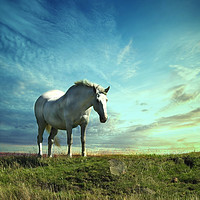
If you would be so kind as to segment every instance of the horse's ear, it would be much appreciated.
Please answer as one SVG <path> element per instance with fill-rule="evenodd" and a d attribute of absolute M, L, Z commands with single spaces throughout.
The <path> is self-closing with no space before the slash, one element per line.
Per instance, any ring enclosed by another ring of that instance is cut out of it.
<path fill-rule="evenodd" d="M 110 86 L 104 90 L 106 94 L 109 90 L 110 88 Z"/>
<path fill-rule="evenodd" d="M 97 90 L 95 86 L 93 86 L 93 90 L 96 95 L 97 91 Z"/>

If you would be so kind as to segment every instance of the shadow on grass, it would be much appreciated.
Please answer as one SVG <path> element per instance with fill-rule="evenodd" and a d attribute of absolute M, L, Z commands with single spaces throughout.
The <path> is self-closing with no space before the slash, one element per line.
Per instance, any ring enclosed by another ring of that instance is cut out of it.
<path fill-rule="evenodd" d="M 48 164 L 40 161 L 43 159 L 36 157 L 38 156 L 27 156 L 23 155 L 25 156 L 9 156 L 1 157 L 0 162 L 0 166 L 2 166 L 4 168 L 17 168 L 21 167 L 28 168 L 33 168 L 41 166 L 48 166 Z"/>

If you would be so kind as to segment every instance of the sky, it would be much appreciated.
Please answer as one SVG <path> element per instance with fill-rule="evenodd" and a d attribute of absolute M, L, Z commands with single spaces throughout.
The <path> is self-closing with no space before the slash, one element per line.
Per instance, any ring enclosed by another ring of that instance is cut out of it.
<path fill-rule="evenodd" d="M 56 89 L 65 91 L 78 80 L 86 79 L 106 87 L 111 86 L 108 95 L 108 120 L 104 125 L 99 122 L 98 114 L 93 110 L 91 115 L 86 138 L 86 146 L 90 151 L 121 152 L 179 153 L 195 151 L 200 151 L 200 11 L 200 0 L 70 0 L 35 0 L 31 1 L 21 0 L 0 0 L 0 147 L 0 151 L 16 151 L 33 152 L 37 151 L 37 127 L 33 110 L 34 103 L 41 94 L 49 90 Z M 80 149 L 80 128 L 73 129 L 73 149 Z M 66 152 L 67 148 L 66 134 L 63 130 L 57 134 L 61 144 L 61 149 Z M 46 145 L 48 134 L 44 132 L 44 145 Z"/>

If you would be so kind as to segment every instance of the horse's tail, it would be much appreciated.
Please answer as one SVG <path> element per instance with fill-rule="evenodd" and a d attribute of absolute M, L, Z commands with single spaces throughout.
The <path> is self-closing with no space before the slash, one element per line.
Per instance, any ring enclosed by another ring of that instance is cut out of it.
<path fill-rule="evenodd" d="M 54 144 L 59 147 L 61 146 L 60 143 L 60 141 L 58 137 L 56 135 L 54 139 Z M 50 134 L 52 126 L 48 124 L 45 128 L 48 133 Z"/>

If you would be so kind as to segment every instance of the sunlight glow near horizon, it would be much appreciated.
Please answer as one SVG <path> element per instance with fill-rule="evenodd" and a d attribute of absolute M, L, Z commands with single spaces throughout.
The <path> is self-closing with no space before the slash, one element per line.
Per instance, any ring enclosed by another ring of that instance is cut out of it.
<path fill-rule="evenodd" d="M 33 112 L 33 105 L 38 96 L 49 90 L 56 89 L 66 91 L 77 80 L 86 79 L 106 87 L 111 86 L 108 96 L 108 111 L 109 119 L 107 123 L 100 124 L 97 113 L 92 112 L 87 133 L 87 146 L 91 149 L 128 149 L 141 151 L 155 148 L 161 151 L 172 151 L 178 147 L 183 151 L 200 151 L 200 39 L 200 2 L 196 0 L 186 1 L 175 0 L 129 1 L 116 0 L 106 1 L 89 0 L 81 1 L 57 1 L 53 2 L 45 1 L 36 1 L 29 3 L 23 0 L 16 2 L 5 0 L 1 0 L 0 15 L 0 28 L 1 32 L 0 45 L 0 68 L 1 72 L 0 79 L 1 86 L 0 95 L 0 143 L 12 146 L 21 145 L 36 145 L 37 128 Z M 80 143 L 80 129 L 76 128 L 74 132 L 74 148 L 78 147 Z M 57 135 L 61 141 L 61 145 L 66 145 L 66 136 L 63 132 Z"/>

